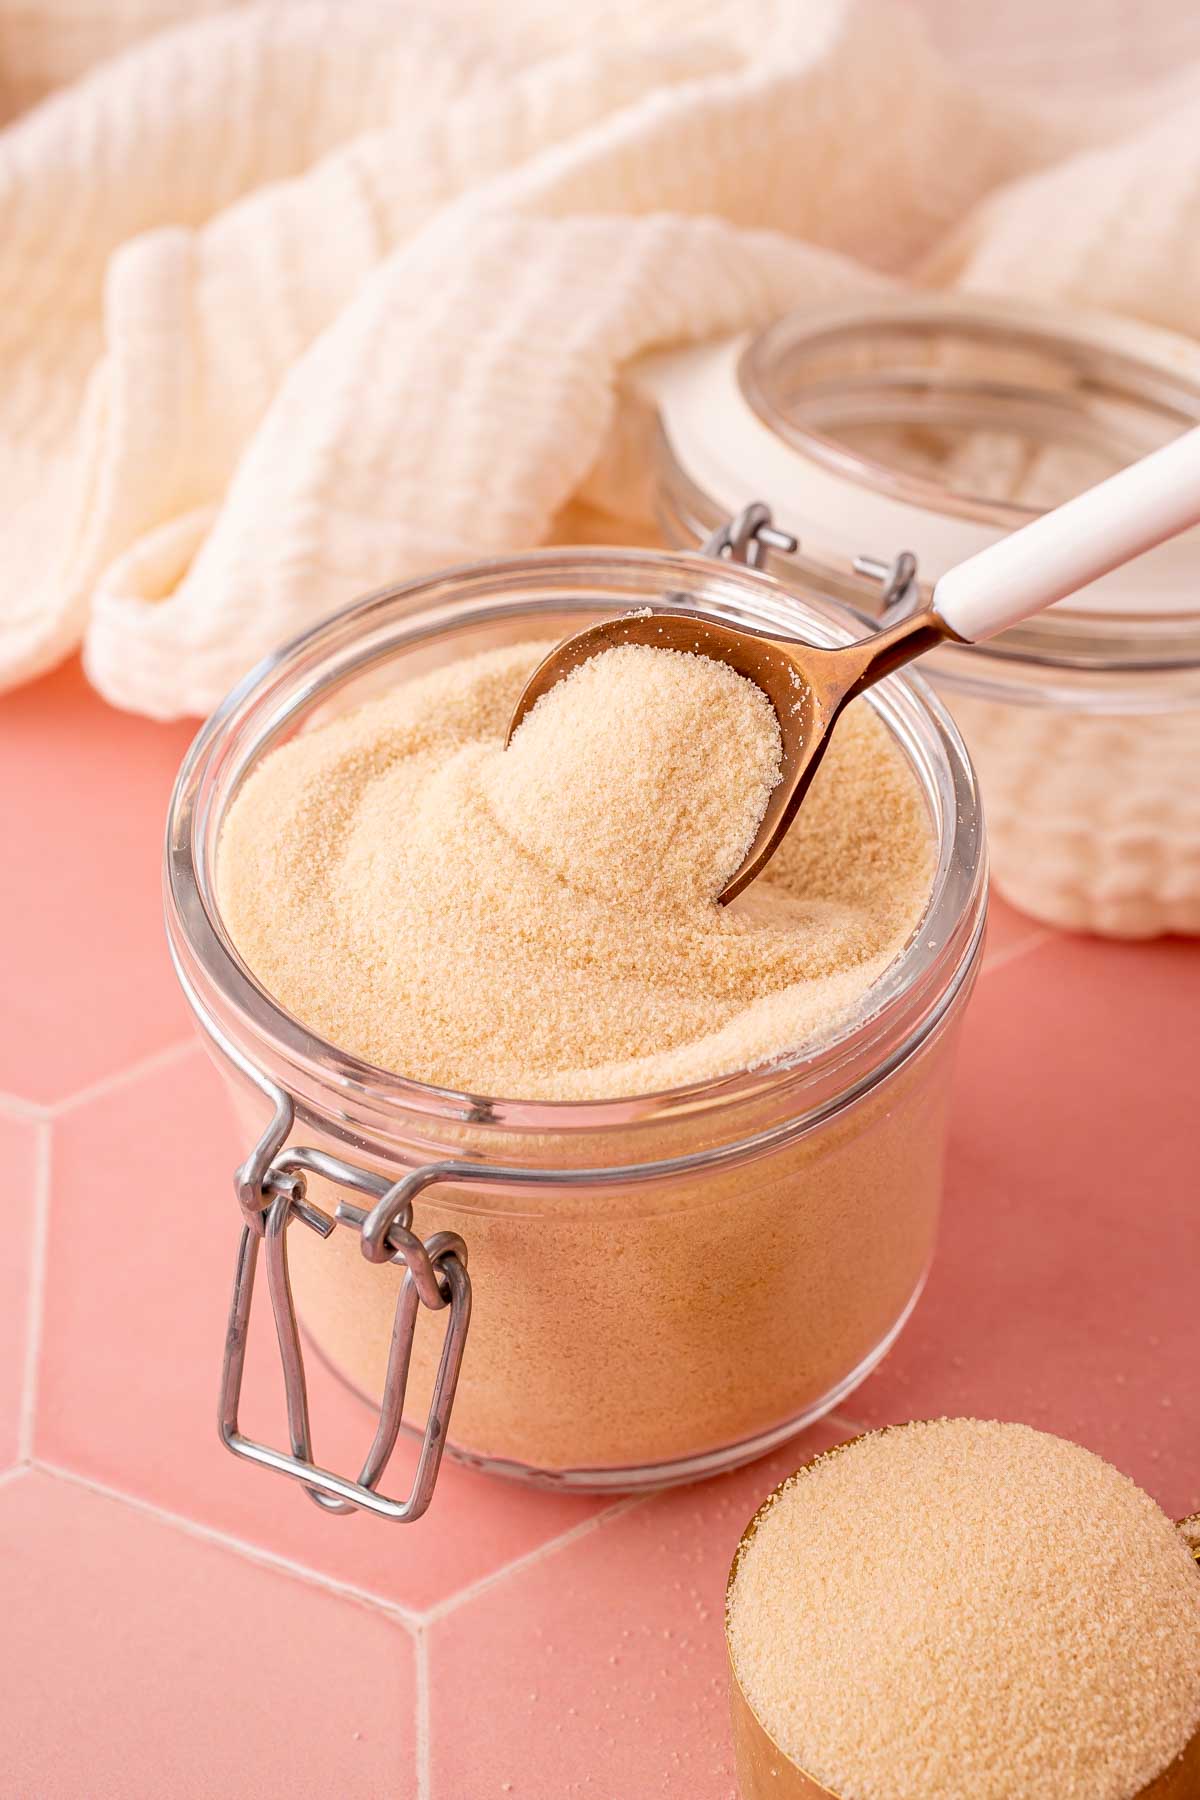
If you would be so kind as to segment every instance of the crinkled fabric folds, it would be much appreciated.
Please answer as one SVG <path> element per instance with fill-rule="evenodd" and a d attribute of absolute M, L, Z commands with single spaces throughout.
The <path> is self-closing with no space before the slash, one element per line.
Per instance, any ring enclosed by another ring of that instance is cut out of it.
<path fill-rule="evenodd" d="M 911 11 L 868 0 L 514 0 L 502 9 L 310 1 L 185 10 L 181 0 L 112 1 L 115 51 L 0 132 L 0 685 L 21 683 L 82 646 L 90 679 L 113 703 L 159 717 L 206 712 L 263 652 L 363 592 L 450 562 L 545 542 L 573 504 L 612 514 L 609 532 L 645 530 L 645 473 L 628 454 L 620 374 L 641 352 L 752 326 L 794 306 L 905 280 L 1085 300 L 1188 331 L 1200 322 L 1200 65 L 1105 108 L 979 87 L 934 51 Z"/>

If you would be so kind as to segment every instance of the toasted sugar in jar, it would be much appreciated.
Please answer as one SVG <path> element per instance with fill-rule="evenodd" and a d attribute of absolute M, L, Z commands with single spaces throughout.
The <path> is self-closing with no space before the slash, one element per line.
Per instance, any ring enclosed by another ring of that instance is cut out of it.
<path fill-rule="evenodd" d="M 802 542 L 799 557 L 776 557 L 774 571 L 801 592 L 830 594 L 874 614 L 881 591 L 898 607 L 914 604 L 949 566 L 1195 424 L 1200 417 L 1200 347 L 1188 340 L 1125 320 L 999 298 L 926 295 L 797 312 L 758 335 L 649 362 L 640 378 L 660 414 L 659 504 L 669 542 L 691 544 L 728 511 L 761 494 Z M 1131 937 L 1200 932 L 1200 784 L 1186 776 L 1200 761 L 1200 537 L 1190 532 L 985 645 L 938 650 L 926 671 L 955 714 L 980 772 L 988 819 L 993 878 L 1000 892 L 1031 914 L 1057 926 Z M 916 575 L 899 558 L 915 553 Z"/>
<path fill-rule="evenodd" d="M 819 1457 L 773 1492 L 744 1533 L 729 1578 L 726 1621 L 735 1739 L 743 1800 L 1027 1800 L 1186 1800 L 1200 1790 L 1200 1575 L 1187 1538 L 1138 1487 L 1090 1451 L 1022 1425 L 945 1418 L 877 1431 Z"/>
<path fill-rule="evenodd" d="M 751 842 L 781 768 L 781 725 L 761 688 L 709 657 L 630 644 L 587 662 L 545 696 L 505 748 L 505 726 L 524 684 L 552 644 L 533 642 L 464 659 L 295 738 L 266 759 L 235 799 L 219 842 L 218 903 L 235 947 L 263 986 L 312 1029 L 367 1060 L 427 1083 L 530 1100 L 609 1100 L 718 1078 L 786 1056 L 852 1010 L 912 934 L 928 900 L 933 840 L 919 788 L 884 727 L 867 707 L 852 708 L 840 725 L 802 816 L 754 890 L 725 907 L 715 900 Z"/>
<path fill-rule="evenodd" d="M 407 1417 L 436 1424 L 425 1445 L 433 1467 L 447 1434 L 452 1451 L 485 1466 L 569 1486 L 622 1489 L 717 1469 L 762 1452 L 838 1401 L 884 1351 L 910 1311 L 932 1251 L 940 1191 L 948 1070 L 958 1020 L 977 964 L 984 900 L 983 854 L 971 773 L 952 727 L 918 682 L 889 680 L 863 711 L 924 813 L 929 838 L 928 900 L 913 930 L 829 1023 L 756 1068 L 711 1065 L 670 1086 L 517 1098 L 454 1090 L 439 1067 L 424 1081 L 393 1074 L 301 1021 L 295 995 L 276 996 L 235 950 L 219 871 L 227 825 L 272 750 L 398 687 L 480 653 L 510 655 L 601 616 L 678 596 L 718 618 L 838 642 L 853 634 L 834 609 L 804 608 L 766 576 L 685 556 L 551 552 L 453 574 L 370 600 L 320 628 L 252 676 L 206 726 L 179 778 L 168 839 L 167 910 L 173 953 L 188 996 L 227 1076 L 248 1142 L 262 1141 L 239 1175 L 246 1223 L 224 1407 L 227 1440 L 298 1479 L 312 1475 L 304 1430 L 293 1433 L 293 1456 L 262 1454 L 241 1439 L 235 1414 L 256 1226 L 272 1201 L 264 1242 L 269 1270 L 285 1244 L 291 1285 L 306 1333 L 355 1389 L 379 1399 L 405 1270 L 369 1252 L 394 1252 L 423 1273 L 409 1236 L 442 1272 L 465 1259 L 471 1287 L 469 1334 L 451 1417 L 443 1402 L 467 1333 L 467 1303 L 427 1284 L 413 1346 Z M 371 1239 L 352 1186 L 379 1206 L 396 1201 L 386 1245 Z M 363 1504 L 364 1488 L 318 1474 L 317 1490 L 338 1504 Z M 458 1335 L 440 1394 L 436 1390 L 445 1314 Z M 300 861 L 293 878 L 301 886 L 315 874 Z"/>

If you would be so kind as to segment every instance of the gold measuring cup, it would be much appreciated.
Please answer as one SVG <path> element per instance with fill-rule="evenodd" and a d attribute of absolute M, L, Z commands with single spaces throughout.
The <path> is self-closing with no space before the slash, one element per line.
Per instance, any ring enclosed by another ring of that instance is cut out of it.
<path fill-rule="evenodd" d="M 754 1712 L 738 1680 L 727 1629 L 726 1641 L 729 1670 L 731 1715 L 735 1757 L 741 1800 L 844 1800 L 837 1793 L 819 1783 L 777 1745 Z M 1200 1728 L 1177 1758 L 1136 1795 L 1132 1800 L 1200 1800 Z M 742 1558 L 759 1525 L 781 1491 L 794 1477 L 789 1476 L 768 1495 L 751 1519 L 737 1546 L 725 1590 L 728 1602 Z M 1200 1579 L 1200 1512 L 1177 1523 L 1196 1560 Z M 859 1438 L 853 1438 L 822 1452 L 802 1467 L 809 1468 L 849 1448 Z M 1038 1800 L 1053 1800 L 1048 1794 Z M 904 1429 L 897 1425 L 884 1430 Z"/>

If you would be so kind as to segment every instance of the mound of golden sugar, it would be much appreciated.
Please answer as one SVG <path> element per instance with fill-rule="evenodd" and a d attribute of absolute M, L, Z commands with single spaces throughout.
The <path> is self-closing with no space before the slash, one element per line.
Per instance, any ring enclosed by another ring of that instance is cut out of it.
<path fill-rule="evenodd" d="M 762 691 L 712 658 L 628 645 L 590 660 L 543 697 L 504 750 L 506 722 L 524 681 L 550 645 L 498 649 L 407 682 L 350 714 L 315 726 L 272 753 L 244 784 L 224 825 L 218 864 L 219 907 L 236 948 L 265 988 L 310 1029 L 366 1061 L 428 1084 L 510 1098 L 605 1098 L 668 1089 L 778 1059 L 851 1011 L 911 934 L 927 901 L 932 859 L 931 824 L 912 772 L 869 706 L 858 704 L 843 719 L 797 823 L 767 873 L 728 909 L 714 899 L 751 842 L 779 770 L 779 725 Z"/>
<path fill-rule="evenodd" d="M 490 755 L 478 770 L 492 818 L 506 839 L 571 892 L 627 908 L 645 905 L 672 915 L 713 902 L 748 850 L 780 774 L 781 738 L 774 709 L 762 690 L 713 658 L 627 644 L 585 662 L 535 704 L 504 755 Z"/>
<path fill-rule="evenodd" d="M 795 1763 L 847 1800 L 1130 1800 L 1178 1756 L 1200 1724 L 1200 1574 L 1176 1528 L 1148 1496 L 1106 1462 L 1077 1446 L 1023 1426 L 959 1419 L 924 1423 L 868 1436 L 802 1470 L 769 1505 L 740 1558 L 728 1605 L 729 1644 L 741 1689 L 769 1735 Z"/>

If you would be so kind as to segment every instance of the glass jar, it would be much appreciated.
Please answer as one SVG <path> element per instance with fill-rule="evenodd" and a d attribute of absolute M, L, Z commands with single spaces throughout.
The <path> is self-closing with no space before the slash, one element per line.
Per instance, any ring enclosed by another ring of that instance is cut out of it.
<path fill-rule="evenodd" d="M 791 314 L 759 334 L 648 361 L 637 377 L 659 418 L 658 503 L 668 543 L 691 545 L 721 517 L 759 495 L 802 543 L 797 556 L 775 556 L 770 566 L 799 593 L 836 597 L 872 615 L 924 602 L 945 569 L 1200 421 L 1200 345 L 1129 321 L 1004 299 L 926 296 L 867 300 Z M 1057 926 L 1123 936 L 1200 932 L 1200 604 L 1200 536 L 1193 531 L 985 645 L 939 649 L 925 664 L 929 678 L 951 707 L 975 759 L 986 801 L 993 877 L 999 890 L 1024 911 Z"/>
<path fill-rule="evenodd" d="M 598 618 L 660 602 L 685 603 L 714 618 L 839 644 L 859 630 L 835 605 L 801 602 L 762 572 L 694 556 L 599 549 L 544 553 L 457 570 L 370 598 L 325 623 L 256 668 L 206 723 L 182 767 L 170 810 L 165 869 L 167 932 L 182 987 L 223 1073 L 251 1155 L 235 1176 L 245 1222 L 230 1330 L 221 1418 L 232 1449 L 304 1482 L 321 1504 L 412 1518 L 426 1504 L 443 1443 L 474 1465 L 568 1488 L 625 1490 L 701 1475 L 759 1455 L 840 1401 L 888 1349 L 916 1301 L 934 1246 L 955 1032 L 977 968 L 985 913 L 986 863 L 973 772 L 952 722 L 920 681 L 892 676 L 867 698 L 908 758 L 927 804 L 938 861 L 927 912 L 909 943 L 845 1021 L 786 1062 L 675 1091 L 587 1104 L 524 1101 L 435 1089 L 365 1064 L 311 1033 L 262 989 L 233 948 L 215 901 L 222 821 L 243 780 L 273 746 L 390 685 L 481 649 L 564 634 Z M 311 1464 L 293 1296 L 307 1336 L 351 1387 L 382 1408 L 380 1431 L 357 1484 Z M 258 1244 L 263 1243 L 289 1395 L 291 1454 L 244 1440 L 235 1417 Z M 407 1501 L 387 1501 L 373 1491 L 395 1436 L 413 1326 L 406 1406 L 427 1427 L 420 1475 Z"/>

